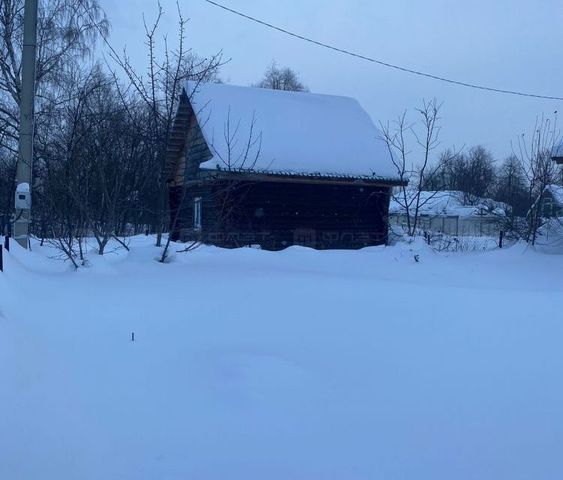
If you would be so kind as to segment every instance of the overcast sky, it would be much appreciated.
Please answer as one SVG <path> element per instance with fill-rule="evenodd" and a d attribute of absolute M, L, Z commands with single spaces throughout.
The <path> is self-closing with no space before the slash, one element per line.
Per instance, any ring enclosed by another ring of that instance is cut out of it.
<path fill-rule="evenodd" d="M 470 2 L 450 0 L 396 0 L 384 2 L 367 0 L 217 0 L 228 6 L 300 34 L 381 60 L 467 82 L 546 95 L 563 97 L 563 0 L 474 0 Z M 392 70 L 311 45 L 235 16 L 199 0 L 180 0 L 181 9 L 190 20 L 188 38 L 194 51 L 205 56 L 223 50 L 225 57 L 231 59 L 220 75 L 228 83 L 247 85 L 258 80 L 268 64 L 275 60 L 298 71 L 303 81 L 313 92 L 356 97 L 376 122 L 393 119 L 404 110 L 417 106 L 423 98 L 436 98 L 443 102 L 441 147 L 482 144 L 491 149 L 497 159 L 501 159 L 511 153 L 511 143 L 518 135 L 531 130 L 538 115 L 552 115 L 558 109 L 563 117 L 563 102 L 501 95 L 454 86 Z M 144 58 L 142 14 L 152 19 L 156 12 L 156 0 L 101 0 L 112 25 L 111 42 L 117 50 L 126 46 L 134 61 L 142 68 Z M 160 0 L 166 15 L 162 27 L 172 38 L 176 33 L 175 0 Z"/>

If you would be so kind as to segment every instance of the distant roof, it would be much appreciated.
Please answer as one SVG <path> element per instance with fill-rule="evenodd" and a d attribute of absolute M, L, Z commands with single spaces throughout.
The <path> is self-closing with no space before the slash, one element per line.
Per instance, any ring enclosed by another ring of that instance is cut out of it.
<path fill-rule="evenodd" d="M 186 90 L 213 158 L 201 164 L 202 169 L 225 169 L 229 156 L 229 142 L 231 149 L 230 157 L 233 169 L 252 167 L 253 171 L 289 174 L 322 175 L 367 177 L 396 180 L 397 173 L 390 158 L 390 154 L 376 127 L 369 116 L 355 99 L 344 97 L 207 83 L 197 85 L 193 82 L 186 82 Z M 244 153 L 248 147 L 247 163 L 241 165 Z M 254 160 L 258 151 L 259 155 L 255 165 Z M 252 139 L 250 132 L 254 121 Z M 232 141 L 228 142 L 225 137 L 231 137 Z"/>
<path fill-rule="evenodd" d="M 552 184 L 546 186 L 546 190 L 550 192 L 554 199 L 558 204 L 563 205 L 563 186 Z"/>
<path fill-rule="evenodd" d="M 551 154 L 552 158 L 563 158 L 563 143 L 553 147 L 552 150 Z"/>
<path fill-rule="evenodd" d="M 447 190 L 445 191 L 422 191 L 420 197 L 420 207 L 419 212 L 421 215 L 442 216 L 456 216 L 465 217 L 489 215 L 499 216 L 504 214 L 511 208 L 506 204 L 490 199 L 473 196 L 460 191 Z M 393 214 L 400 214 L 404 213 L 404 202 L 401 195 L 395 195 L 391 201 L 389 211 Z M 412 190 L 407 190 L 407 197 L 409 200 L 414 198 L 415 192 Z"/>

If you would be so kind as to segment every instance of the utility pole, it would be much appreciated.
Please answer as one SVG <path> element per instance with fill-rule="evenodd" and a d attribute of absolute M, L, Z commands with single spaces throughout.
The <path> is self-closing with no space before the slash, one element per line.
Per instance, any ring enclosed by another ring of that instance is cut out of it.
<path fill-rule="evenodd" d="M 16 176 L 15 210 L 14 229 L 14 238 L 23 248 L 28 248 L 29 242 L 29 231 L 31 216 L 31 196 L 33 153 L 34 115 L 35 80 L 37 29 L 37 20 L 38 0 L 25 0 L 24 21 L 24 33 L 22 59 L 22 76 L 20 98 L 20 116 L 19 149 Z"/>

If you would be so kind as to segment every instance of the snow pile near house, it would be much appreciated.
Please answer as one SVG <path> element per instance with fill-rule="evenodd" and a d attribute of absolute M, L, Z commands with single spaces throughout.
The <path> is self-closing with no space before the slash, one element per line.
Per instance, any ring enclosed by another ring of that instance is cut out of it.
<path fill-rule="evenodd" d="M 473 196 L 460 191 L 422 191 L 420 197 L 420 203 L 419 214 L 431 216 L 458 216 L 462 217 L 483 216 L 504 216 L 510 208 L 507 204 L 490 199 Z M 390 214 L 404 214 L 406 210 L 402 207 L 405 203 L 401 192 L 397 192 L 392 198 L 390 205 Z M 416 204 L 415 197 L 416 193 L 414 190 L 407 190 L 408 201 L 412 203 L 411 212 L 412 214 Z"/>
<path fill-rule="evenodd" d="M 281 252 L 201 248 L 165 266 L 152 260 L 159 253 L 150 237 L 132 239 L 131 252 L 117 251 L 102 257 L 90 255 L 91 267 L 72 272 L 66 264 L 51 259 L 53 250 L 33 245 L 34 252 L 25 253 L 14 244 L 0 278 L 0 479 L 84 480 L 117 479 L 153 480 L 422 479 L 488 480 L 511 479 L 558 479 L 562 477 L 563 400 L 561 340 L 563 336 L 563 256 L 546 256 L 522 247 L 470 254 L 435 254 L 420 240 L 390 248 L 375 247 L 357 251 L 316 251 L 296 246 Z"/>
<path fill-rule="evenodd" d="M 220 84 L 198 84 L 189 81 L 186 87 L 206 141 L 215 157 L 200 166 L 207 169 L 226 168 L 221 158 L 226 161 L 230 158 L 233 167 L 280 173 L 310 174 L 378 177 L 390 179 L 398 176 L 385 143 L 369 116 L 356 100 L 345 97 L 244 87 Z M 248 146 L 248 161 L 241 165 Z M 259 152 L 259 158 L 254 166 L 253 161 Z M 255 125 L 250 137 L 253 120 Z M 232 136 L 233 142 L 227 141 Z"/>

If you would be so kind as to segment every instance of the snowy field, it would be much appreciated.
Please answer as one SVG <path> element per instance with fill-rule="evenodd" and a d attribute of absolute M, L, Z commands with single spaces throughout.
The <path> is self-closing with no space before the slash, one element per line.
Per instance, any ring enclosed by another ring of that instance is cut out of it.
<path fill-rule="evenodd" d="M 64 262 L 52 259 L 53 251 L 35 244 L 33 253 L 24 253 L 14 245 L 0 277 L 0 480 L 135 480 L 234 479 L 239 480 L 411 479 L 546 480 L 563 478 L 563 256 L 535 252 L 520 245 L 501 251 L 435 254 L 422 245 L 369 248 L 361 251 L 315 251 L 297 247 L 274 253 L 252 249 L 226 250 L 205 247 L 188 254 L 176 254 L 173 263 L 164 265 L 152 260 L 158 253 L 152 238 L 135 238 L 130 253 L 122 251 L 100 258 L 90 254 L 92 265 L 73 273 Z"/>

